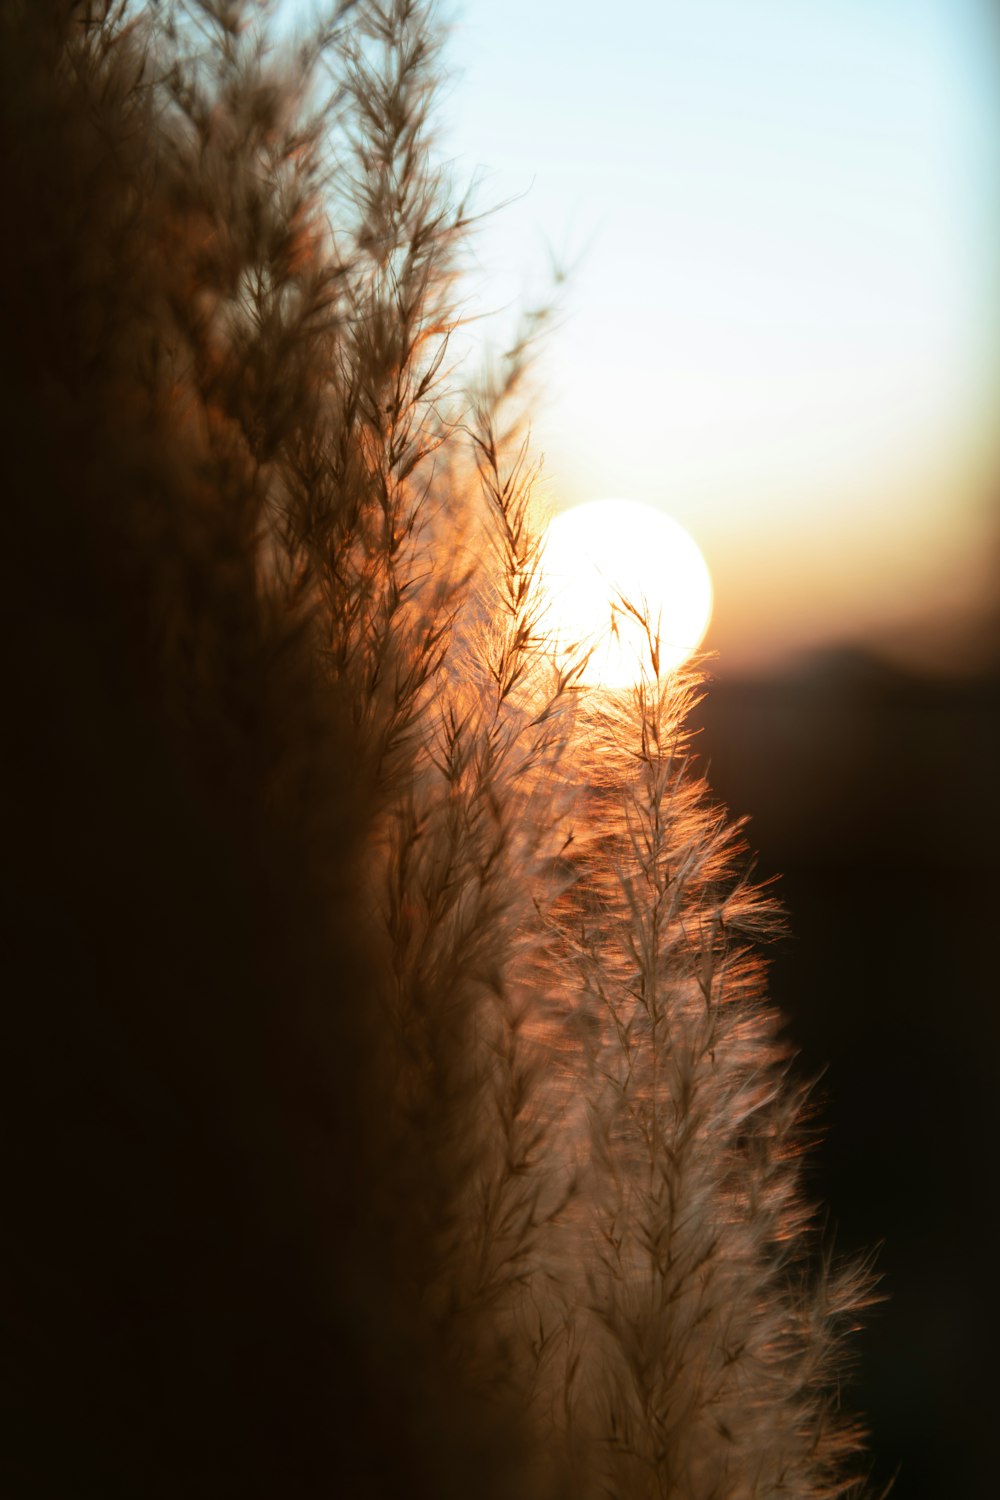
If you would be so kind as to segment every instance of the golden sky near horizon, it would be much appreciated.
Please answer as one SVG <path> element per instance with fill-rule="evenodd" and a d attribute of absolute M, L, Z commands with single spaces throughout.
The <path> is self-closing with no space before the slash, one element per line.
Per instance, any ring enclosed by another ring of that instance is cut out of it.
<path fill-rule="evenodd" d="M 984 0 L 647 0 L 621 19 L 590 0 L 572 6 L 469 0 L 455 11 L 446 58 L 453 75 L 440 109 L 442 144 L 460 183 L 479 173 L 481 206 L 513 199 L 477 231 L 475 307 L 509 319 L 512 308 L 545 294 L 552 254 L 570 267 L 561 316 L 538 361 L 533 423 L 535 446 L 545 454 L 544 500 L 556 510 L 609 495 L 627 496 L 663 509 L 693 534 L 712 568 L 716 607 L 706 646 L 720 651 L 719 669 L 750 669 L 819 644 L 853 640 L 897 642 L 922 626 L 929 649 L 987 603 L 1000 563 L 1000 421 L 1000 18 Z"/>

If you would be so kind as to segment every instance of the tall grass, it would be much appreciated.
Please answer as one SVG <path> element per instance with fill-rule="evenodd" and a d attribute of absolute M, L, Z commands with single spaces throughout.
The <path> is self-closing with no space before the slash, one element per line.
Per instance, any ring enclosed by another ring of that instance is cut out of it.
<path fill-rule="evenodd" d="M 523 341 L 497 372 L 473 380 L 451 364 L 470 214 L 434 162 L 432 101 L 442 68 L 437 20 L 418 0 L 345 0 L 297 46 L 271 49 L 268 10 L 231 0 L 41 6 L 2 0 L 0 172 L 10 228 L 0 248 L 7 473 L 5 691 L 14 729 L 4 748 L 7 950 L 13 1014 L 3 1151 L 10 1212 L 4 1377 L 12 1434 L 1 1461 L 8 1494 L 262 1494 L 748 1497 L 842 1495 L 853 1489 L 859 1437 L 836 1403 L 840 1337 L 867 1296 L 862 1274 L 816 1267 L 796 1168 L 803 1097 L 786 1073 L 757 948 L 775 918 L 746 878 L 739 840 L 697 776 L 685 727 L 697 678 L 661 671 L 653 633 L 644 682 L 617 696 L 581 688 L 581 663 L 557 655 L 544 627 L 529 451 L 515 413 Z"/>

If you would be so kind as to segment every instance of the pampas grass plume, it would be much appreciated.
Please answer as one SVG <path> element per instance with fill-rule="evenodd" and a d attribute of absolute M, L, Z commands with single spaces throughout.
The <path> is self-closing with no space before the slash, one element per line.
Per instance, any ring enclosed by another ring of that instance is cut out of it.
<path fill-rule="evenodd" d="M 271 11 L 234 0 L 66 0 L 50 7 L 2 0 L 0 20 L 5 527 L 5 914 L 11 1032 L 5 1065 L 4 1494 L 598 1497 L 728 1500 L 843 1496 L 857 1488 L 859 1433 L 836 1402 L 843 1337 L 871 1292 L 864 1272 L 823 1262 L 798 1185 L 803 1093 L 788 1070 L 759 952 L 777 918 L 747 877 L 743 845 L 698 774 L 686 726 L 699 676 L 661 671 L 653 629 L 645 679 L 618 695 L 582 688 L 583 662 L 559 656 L 545 630 L 531 456 L 516 406 L 536 316 L 502 366 L 474 377 L 452 364 L 470 215 L 432 151 L 442 31 L 424 0 L 343 0 L 298 43 L 272 44 Z"/>

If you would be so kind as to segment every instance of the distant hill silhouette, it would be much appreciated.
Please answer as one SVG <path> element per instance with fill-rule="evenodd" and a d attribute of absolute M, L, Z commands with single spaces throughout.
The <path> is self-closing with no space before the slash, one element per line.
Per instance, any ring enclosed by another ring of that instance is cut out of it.
<path fill-rule="evenodd" d="M 995 951 L 1000 900 L 1000 671 L 972 679 L 932 679 L 901 670 L 860 649 L 816 654 L 770 677 L 715 681 L 697 714 L 704 728 L 697 742 L 715 791 L 736 814 L 751 814 L 750 845 L 759 852 L 761 875 L 781 873 L 778 891 L 788 910 L 792 937 L 773 954 L 772 990 L 807 1072 L 824 1073 L 818 1090 L 824 1140 L 817 1154 L 814 1196 L 828 1203 L 839 1241 L 846 1249 L 881 1244 L 877 1264 L 888 1300 L 864 1335 L 859 1406 L 869 1414 L 883 1477 L 901 1467 L 893 1494 L 901 1500 L 952 1494 L 986 1500 L 996 1484 L 989 1415 L 997 1394 L 995 1343 L 998 1330 L 994 1247 L 1000 992 Z"/>

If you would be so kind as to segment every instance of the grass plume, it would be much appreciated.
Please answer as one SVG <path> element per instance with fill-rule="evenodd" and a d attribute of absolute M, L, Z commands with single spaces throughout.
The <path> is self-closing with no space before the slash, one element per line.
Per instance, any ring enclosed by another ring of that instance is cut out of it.
<path fill-rule="evenodd" d="M 854 1483 L 859 1438 L 835 1404 L 838 1342 L 868 1295 L 860 1272 L 813 1270 L 796 1166 L 802 1097 L 786 1073 L 757 948 L 774 915 L 743 876 L 739 842 L 693 767 L 685 726 L 696 678 L 660 672 L 654 631 L 643 684 L 618 696 L 589 692 L 545 633 L 532 505 L 533 464 L 514 412 L 527 335 L 496 378 L 461 381 L 450 365 L 470 212 L 434 163 L 432 102 L 441 67 L 438 23 L 419 0 L 341 0 L 302 43 L 271 47 L 268 9 L 226 0 L 150 4 L 1 1 L 2 173 L 10 230 L 2 240 L 3 448 L 8 460 L 4 682 L 13 728 L 4 746 L 7 954 L 13 1013 L 2 1137 L 9 1216 L 2 1367 L 13 1434 L 0 1459 L 8 1495 L 656 1496 L 700 1500 L 846 1495 Z"/>

